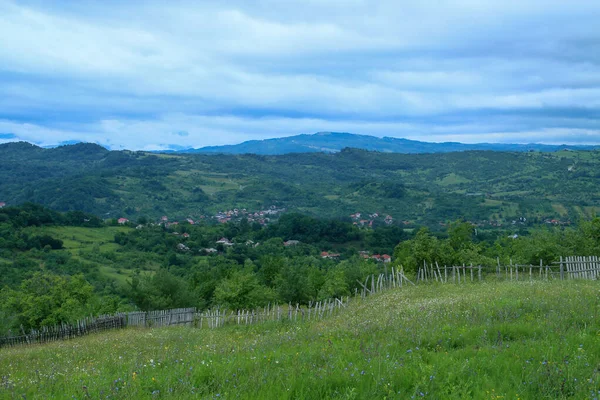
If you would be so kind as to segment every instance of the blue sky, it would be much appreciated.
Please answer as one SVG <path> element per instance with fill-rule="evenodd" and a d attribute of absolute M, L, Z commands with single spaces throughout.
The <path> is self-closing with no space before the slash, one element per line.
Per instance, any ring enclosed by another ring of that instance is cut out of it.
<path fill-rule="evenodd" d="M 600 144 L 600 2 L 595 0 L 425 0 L 415 1 L 393 0 L 300 0 L 172 2 L 125 1 L 78 2 L 0 1 L 0 142 L 24 140 L 46 146 L 74 140 L 95 142 L 114 149 L 162 149 L 174 146 L 194 147 L 238 143 L 242 141 L 325 131 L 338 131 L 430 141 Z"/>

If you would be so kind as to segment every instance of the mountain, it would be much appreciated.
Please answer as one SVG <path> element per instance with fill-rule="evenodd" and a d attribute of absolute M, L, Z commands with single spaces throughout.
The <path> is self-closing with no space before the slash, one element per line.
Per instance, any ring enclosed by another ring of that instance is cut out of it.
<path fill-rule="evenodd" d="M 491 143 L 467 144 L 455 142 L 432 143 L 399 138 L 385 137 L 381 138 L 372 136 L 335 132 L 320 132 L 312 135 L 306 134 L 272 139 L 247 141 L 236 145 L 210 146 L 195 149 L 175 150 L 170 152 L 185 153 L 253 154 L 266 155 L 279 155 L 293 153 L 324 152 L 329 153 L 338 152 L 345 148 L 354 148 L 387 153 L 443 153 L 459 151 L 480 150 L 507 151 L 514 151 L 518 152 L 535 151 L 553 152 L 566 149 L 581 150 L 592 150 L 600 147 L 596 146 L 549 145 L 539 144 L 513 144 Z"/>

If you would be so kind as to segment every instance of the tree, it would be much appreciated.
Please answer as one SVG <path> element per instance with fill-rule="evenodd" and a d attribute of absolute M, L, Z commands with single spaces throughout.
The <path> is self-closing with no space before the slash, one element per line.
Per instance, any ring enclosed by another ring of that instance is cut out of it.
<path fill-rule="evenodd" d="M 231 276 L 219 282 L 215 290 L 214 299 L 214 303 L 232 310 L 251 309 L 273 302 L 276 298 L 276 293 L 275 291 L 260 284 L 256 275 L 249 270 L 245 269 L 242 271 L 234 271 Z"/>
<path fill-rule="evenodd" d="M 417 233 L 413 239 L 402 242 L 395 247 L 394 252 L 394 256 L 396 264 L 401 264 L 406 272 L 415 273 L 419 267 L 423 266 L 424 262 L 431 264 L 442 259 L 439 240 L 435 236 L 431 235 L 427 228 L 421 228 Z"/>
<path fill-rule="evenodd" d="M 174 308 L 190 307 L 195 305 L 195 301 L 186 281 L 180 278 L 175 276 L 164 269 L 160 269 L 152 276 L 134 276 L 130 282 L 130 295 L 137 306 L 143 310 L 158 310 Z"/>
<path fill-rule="evenodd" d="M 325 277 L 324 282 L 319 291 L 319 299 L 321 300 L 331 298 L 337 298 L 349 295 L 349 289 L 345 274 L 343 269 L 339 268 L 332 268 L 326 273 Z"/>
<path fill-rule="evenodd" d="M 61 276 L 46 272 L 36 272 L 31 278 L 24 281 L 18 290 L 3 289 L 4 311 L 16 316 L 16 324 L 21 325 L 26 329 L 37 328 L 41 326 L 54 325 L 66 322 L 71 322 L 86 315 L 90 312 L 89 303 L 93 296 L 93 288 L 84 278 L 82 274 L 71 276 Z"/>

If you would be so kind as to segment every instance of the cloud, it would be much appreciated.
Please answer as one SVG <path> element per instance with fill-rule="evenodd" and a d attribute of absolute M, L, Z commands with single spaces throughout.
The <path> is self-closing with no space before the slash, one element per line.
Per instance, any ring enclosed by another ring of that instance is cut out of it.
<path fill-rule="evenodd" d="M 199 146 L 328 130 L 341 130 L 379 135 L 402 135 L 438 139 L 477 141 L 532 141 L 559 140 L 600 142 L 600 132 L 597 118 L 600 111 L 600 31 L 595 27 L 600 16 L 600 2 L 586 1 L 533 0 L 525 1 L 426 0 L 418 2 L 383 0 L 375 4 L 364 0 L 278 1 L 179 2 L 167 5 L 160 2 L 88 2 L 65 3 L 17 2 L 0 0 L 0 37 L 11 38 L 0 42 L 0 120 L 19 138 L 40 143 L 82 140 L 104 143 L 116 148 L 145 148 L 169 144 Z"/>

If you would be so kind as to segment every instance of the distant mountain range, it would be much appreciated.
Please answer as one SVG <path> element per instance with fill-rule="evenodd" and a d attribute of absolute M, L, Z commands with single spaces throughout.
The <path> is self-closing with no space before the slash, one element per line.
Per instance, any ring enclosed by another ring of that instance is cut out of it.
<path fill-rule="evenodd" d="M 583 145 L 574 146 L 570 145 L 516 144 L 487 143 L 467 144 L 455 142 L 432 143 L 399 138 L 385 137 L 381 138 L 372 136 L 347 133 L 331 132 L 321 132 L 314 134 L 306 134 L 272 139 L 247 141 L 236 145 L 210 146 L 194 149 L 181 149 L 166 151 L 174 153 L 206 153 L 239 154 L 278 155 L 293 153 L 324 152 L 332 153 L 340 151 L 345 148 L 354 148 L 389 153 L 443 153 L 459 151 L 482 150 L 521 152 L 532 151 L 553 152 L 566 149 L 579 150 L 589 150 L 600 149 L 600 145 L 587 146 Z"/>

